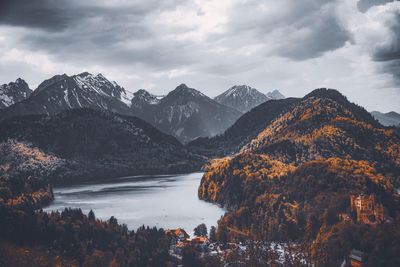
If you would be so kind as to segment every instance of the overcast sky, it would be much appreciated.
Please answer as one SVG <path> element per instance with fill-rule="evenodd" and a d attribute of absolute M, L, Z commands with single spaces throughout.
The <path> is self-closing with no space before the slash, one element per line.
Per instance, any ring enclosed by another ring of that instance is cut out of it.
<path fill-rule="evenodd" d="M 86 71 L 96 74 L 101 73 L 132 91 L 144 88 L 155 94 L 165 94 L 182 82 L 213 97 L 235 84 L 246 84 L 265 92 L 277 89 L 287 96 L 302 96 L 315 88 L 326 87 L 338 89 L 351 100 L 371 110 L 389 111 L 394 110 L 400 112 L 400 2 L 384 0 L 244 0 L 187 0 L 137 0 L 133 1 L 115 0 L 94 1 L 68 0 L 0 0 L 0 83 L 7 83 L 21 76 L 34 89 L 40 82 L 54 75 L 65 73 L 71 75 Z"/>

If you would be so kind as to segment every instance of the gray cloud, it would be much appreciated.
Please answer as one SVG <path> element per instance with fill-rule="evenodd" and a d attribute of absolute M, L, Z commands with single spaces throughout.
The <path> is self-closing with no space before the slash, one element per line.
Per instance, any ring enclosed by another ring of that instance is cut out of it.
<path fill-rule="evenodd" d="M 351 34 L 340 23 L 335 12 L 336 1 L 322 0 L 315 0 L 293 1 L 283 0 L 278 2 L 274 1 L 260 1 L 255 0 L 248 1 L 235 10 L 231 17 L 235 18 L 231 24 L 232 35 L 236 35 L 244 32 L 252 32 L 254 37 L 270 42 L 275 42 L 275 47 L 272 51 L 273 55 L 278 55 L 295 60 L 304 60 L 321 56 L 326 52 L 335 50 L 342 47 L 347 41 L 351 40 Z M 267 11 L 264 11 L 262 7 L 268 5 Z"/>
<path fill-rule="evenodd" d="M 388 27 L 390 30 L 389 42 L 377 48 L 374 54 L 374 60 L 379 61 L 389 61 L 396 60 L 400 59 L 400 14 L 395 14 L 392 20 L 388 23 Z"/>
<path fill-rule="evenodd" d="M 0 23 L 3 24 L 15 26 L 38 28 L 50 31 L 62 30 L 73 24 L 75 24 L 80 21 L 83 16 L 93 16 L 96 10 L 87 8 L 86 9 L 82 9 L 75 5 L 74 6 L 75 1 L 65 1 L 43 0 L 30 1 L 18 0 L 6 0 L 0 2 Z"/>
<path fill-rule="evenodd" d="M 153 24 L 160 12 L 175 9 L 184 1 L 161 1 L 153 0 L 128 2 L 108 6 L 95 1 L 84 1 L 72 0 L 68 1 L 40 0 L 32 1 L 16 0 L 1 2 L 0 24 L 17 26 L 36 29 L 21 37 L 21 46 L 25 49 L 50 53 L 56 60 L 83 63 L 88 61 L 100 64 L 113 64 L 122 65 L 143 64 L 157 70 L 164 68 L 173 68 L 178 66 L 196 64 L 195 60 L 205 59 L 203 54 L 192 52 L 198 47 L 190 41 L 182 42 L 174 40 L 167 42 L 163 39 L 164 32 Z M 339 23 L 334 12 L 335 5 L 329 0 L 280 1 L 276 8 L 276 1 L 253 1 L 236 4 L 227 26 L 229 31 L 220 36 L 210 35 L 207 41 L 211 43 L 221 40 L 233 41 L 237 45 L 249 43 L 261 44 L 266 43 L 263 56 L 276 55 L 296 60 L 304 60 L 321 56 L 326 52 L 341 48 L 350 38 L 349 34 Z M 216 68 L 217 63 L 209 67 L 215 70 L 221 70 L 221 74 L 230 72 L 228 63 L 222 68 Z M 257 12 L 261 5 L 267 5 L 273 10 L 269 13 Z M 197 16 L 203 16 L 205 12 L 197 8 Z M 194 30 L 190 27 L 185 26 L 182 31 Z M 245 36 L 251 31 L 252 36 Z M 237 65 L 232 72 L 237 72 Z"/>
<path fill-rule="evenodd" d="M 5 83 L 22 76 L 35 85 L 51 75 L 63 73 L 74 74 L 81 71 L 101 72 L 130 89 L 147 88 L 163 94 L 183 82 L 205 91 L 208 95 L 216 95 L 236 83 L 246 83 L 265 90 L 280 89 L 284 94 L 300 96 L 315 87 L 360 88 L 353 95 L 367 99 L 377 99 L 374 91 L 366 88 L 386 88 L 391 80 L 386 76 L 374 71 L 376 65 L 383 65 L 383 72 L 399 77 L 399 19 L 393 19 L 392 23 L 382 26 L 391 30 L 390 41 L 373 50 L 377 43 L 387 38 L 378 34 L 371 40 L 369 34 L 377 29 L 364 29 L 360 43 L 356 37 L 361 25 L 351 25 L 368 16 L 353 9 L 358 0 L 278 0 L 217 1 L 169 0 L 30 0 L 0 0 L 0 79 Z M 390 2 L 381 0 L 360 0 L 357 7 L 364 11 L 373 6 Z M 376 20 L 380 33 L 385 31 L 379 27 L 388 16 L 369 16 L 369 20 Z M 394 104 L 400 98 L 389 97 Z M 372 14 L 380 14 L 378 9 L 371 10 Z M 371 50 L 372 59 L 365 57 Z M 374 75 L 381 75 L 378 80 Z M 358 67 L 366 69 L 357 71 Z M 364 93 L 368 89 L 370 94 Z M 361 46 L 367 47 L 364 51 Z"/>
<path fill-rule="evenodd" d="M 346 42 L 351 40 L 351 34 L 339 24 L 336 17 L 331 14 L 324 15 L 326 16 L 313 17 L 309 17 L 304 21 L 300 22 L 290 30 L 291 34 L 289 32 L 286 42 L 282 43 L 281 47 L 276 50 L 277 53 L 283 56 L 296 60 L 303 60 L 318 57 L 329 51 L 333 51 L 344 46 Z M 307 29 L 305 34 L 296 37 L 296 32 L 305 30 L 303 29 Z"/>
<path fill-rule="evenodd" d="M 120 65 L 131 64 L 140 64 L 149 65 L 156 68 L 171 67 L 189 62 L 185 58 L 184 47 L 180 47 L 178 43 L 162 43 L 157 38 L 162 35 L 151 24 L 151 20 L 155 18 L 158 12 L 175 8 L 181 1 L 168 0 L 160 2 L 155 0 L 128 2 L 124 4 L 109 6 L 101 5 L 94 1 L 80 1 L 76 0 L 64 1 L 44 0 L 30 1 L 18 0 L 1 2 L 0 24 L 30 28 L 34 29 L 22 36 L 19 45 L 25 49 L 47 53 L 57 60 L 78 63 L 115 64 Z"/>
<path fill-rule="evenodd" d="M 389 41 L 381 46 L 377 47 L 373 54 L 373 58 L 375 61 L 382 62 L 383 67 L 382 71 L 392 74 L 393 77 L 397 85 L 400 85 L 400 14 L 394 14 L 392 19 L 387 23 L 390 30 L 390 35 L 388 39 Z"/>
<path fill-rule="evenodd" d="M 160 2 L 154 0 L 129 2 L 129 4 L 111 5 L 100 4 L 94 0 L 83 1 L 77 0 L 36 0 L 32 1 L 18 0 L 5 0 L 0 2 L 0 24 L 33 28 L 37 28 L 49 31 L 56 31 L 63 30 L 69 27 L 77 26 L 81 22 L 91 18 L 96 18 L 100 17 L 108 20 L 111 22 L 121 17 L 130 16 L 130 20 L 136 17 L 140 20 L 140 18 L 155 10 L 170 7 L 172 8 L 181 1 L 176 1 L 168 0 Z"/>
<path fill-rule="evenodd" d="M 387 3 L 396 1 L 398 0 L 360 0 L 357 2 L 357 6 L 358 8 L 361 12 L 365 12 L 368 11 L 371 7 L 380 5 L 384 5 Z"/>

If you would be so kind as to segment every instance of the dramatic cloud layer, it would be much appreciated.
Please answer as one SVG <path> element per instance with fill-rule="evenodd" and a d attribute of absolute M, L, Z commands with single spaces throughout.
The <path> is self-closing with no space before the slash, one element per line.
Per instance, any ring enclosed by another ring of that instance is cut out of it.
<path fill-rule="evenodd" d="M 62 73 L 73 74 L 85 71 L 100 72 L 133 91 L 143 87 L 155 93 L 163 94 L 184 82 L 213 97 L 234 84 L 248 84 L 264 91 L 279 89 L 286 95 L 300 96 L 317 87 L 329 87 L 338 88 L 352 100 L 371 109 L 400 111 L 400 57 L 400 2 L 383 0 L 279 0 L 218 0 L 177 0 L 142 0 L 138 1 L 118 0 L 109 1 L 51 0 L 24 1 L 20 0 L 0 1 L 0 83 L 8 82 L 22 76 L 33 87 L 50 76 Z"/>

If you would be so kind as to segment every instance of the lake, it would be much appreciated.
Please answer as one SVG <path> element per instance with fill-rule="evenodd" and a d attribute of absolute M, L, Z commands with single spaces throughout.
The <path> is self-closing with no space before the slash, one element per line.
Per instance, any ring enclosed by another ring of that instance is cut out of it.
<path fill-rule="evenodd" d="M 183 228 L 191 235 L 194 228 L 201 223 L 205 223 L 209 229 L 211 225 L 216 225 L 218 219 L 224 214 L 225 210 L 218 206 L 198 199 L 197 192 L 203 173 L 197 173 L 174 175 L 153 175 L 116 178 L 95 183 L 88 183 L 76 185 L 71 185 L 53 188 L 55 198 L 52 204 L 44 210 L 48 211 L 55 210 L 60 211 L 67 207 L 80 208 L 87 214 L 92 208 L 97 218 L 107 220 L 112 216 L 116 217 L 119 223 L 123 223 L 127 224 L 128 228 L 136 230 L 141 225 L 157 226 L 158 228 L 171 229 L 179 227 Z"/>

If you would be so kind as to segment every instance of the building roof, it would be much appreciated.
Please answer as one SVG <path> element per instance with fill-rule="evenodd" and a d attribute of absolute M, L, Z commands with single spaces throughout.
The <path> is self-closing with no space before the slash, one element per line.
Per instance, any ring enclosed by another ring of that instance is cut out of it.
<path fill-rule="evenodd" d="M 357 250 L 353 249 L 350 254 L 350 258 L 361 262 L 362 261 L 363 253 L 362 251 Z"/>

